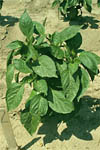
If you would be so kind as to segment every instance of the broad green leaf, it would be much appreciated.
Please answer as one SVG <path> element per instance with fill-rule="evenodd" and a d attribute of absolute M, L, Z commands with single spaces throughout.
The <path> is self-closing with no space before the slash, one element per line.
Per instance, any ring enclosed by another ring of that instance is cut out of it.
<path fill-rule="evenodd" d="M 7 91 L 6 96 L 7 110 L 10 111 L 18 107 L 22 99 L 24 92 L 24 85 L 17 83 L 12 83 Z"/>
<path fill-rule="evenodd" d="M 76 96 L 78 92 L 79 88 L 76 84 L 75 80 L 74 79 L 69 70 L 66 70 L 62 72 L 61 76 L 61 80 L 64 93 L 66 95 L 66 99 L 72 102 Z"/>
<path fill-rule="evenodd" d="M 23 73 L 32 73 L 32 71 L 27 65 L 25 61 L 21 59 L 15 59 L 13 60 L 14 66 L 18 71 L 19 71 Z"/>
<path fill-rule="evenodd" d="M 40 116 L 36 114 L 32 114 L 26 109 L 25 109 L 21 112 L 20 119 L 21 117 L 21 122 L 24 126 L 30 135 L 31 135 L 36 132 L 38 126 L 40 122 Z"/>
<path fill-rule="evenodd" d="M 30 112 L 33 114 L 37 114 L 41 116 L 47 115 L 46 114 L 48 110 L 48 103 L 47 99 L 46 99 L 40 95 L 37 95 L 33 97 L 30 102 Z"/>
<path fill-rule="evenodd" d="M 32 67 L 35 73 L 40 76 L 43 77 L 57 77 L 56 72 L 56 68 L 55 64 L 51 58 L 45 55 L 43 55 L 38 58 L 38 62 L 36 63 L 34 63 L 33 67 Z"/>
<path fill-rule="evenodd" d="M 73 25 L 69 27 L 64 29 L 64 30 L 58 33 L 57 31 L 57 33 L 53 35 L 52 40 L 53 40 L 53 44 L 56 45 L 63 43 L 63 42 L 72 38 L 78 33 L 81 27 L 82 26 L 75 25 Z"/>
<path fill-rule="evenodd" d="M 79 57 L 80 60 L 83 65 L 96 74 L 98 74 L 98 68 L 97 64 L 98 60 L 96 60 L 96 57 L 90 52 L 83 51 L 83 53 L 82 51 Z"/>
<path fill-rule="evenodd" d="M 80 85 L 79 91 L 77 96 L 78 100 L 79 102 L 79 100 L 83 95 L 85 93 L 89 86 L 89 81 L 90 83 L 89 78 L 89 76 L 86 70 L 85 72 L 85 69 L 81 68 L 80 68 L 79 73 L 80 78 L 80 82 L 81 86 Z"/>
<path fill-rule="evenodd" d="M 84 0 L 84 6 L 87 11 L 91 13 L 92 9 L 92 0 Z"/>
<path fill-rule="evenodd" d="M 7 67 L 6 78 L 7 87 L 8 89 L 11 84 L 13 79 L 14 73 L 14 66 L 15 65 L 11 64 Z"/>
<path fill-rule="evenodd" d="M 95 57 L 94 58 L 97 63 L 97 65 L 100 64 L 100 56 L 96 55 L 97 54 L 90 52 L 86 52 L 90 54 L 88 55 L 91 55 L 91 57 Z"/>
<path fill-rule="evenodd" d="M 14 41 L 7 45 L 7 48 L 10 48 L 12 50 L 20 49 L 24 44 L 22 41 L 17 40 L 15 41 Z"/>
<path fill-rule="evenodd" d="M 80 33 L 77 33 L 74 37 L 66 41 L 68 47 L 72 50 L 72 49 L 76 50 L 81 46 L 82 42 L 82 37 Z"/>
<path fill-rule="evenodd" d="M 43 35 L 45 34 L 45 29 L 43 25 L 38 22 L 34 21 L 33 20 L 34 31 L 36 34 Z"/>
<path fill-rule="evenodd" d="M 40 93 L 45 93 L 43 94 L 47 95 L 48 87 L 47 82 L 43 79 L 38 80 L 34 81 L 33 85 L 35 90 Z"/>
<path fill-rule="evenodd" d="M 20 29 L 25 36 L 29 39 L 32 37 L 33 33 L 33 24 L 32 20 L 26 11 L 27 10 L 25 10 L 21 17 L 19 21 L 19 25 Z"/>
<path fill-rule="evenodd" d="M 51 45 L 51 54 L 58 59 L 63 59 L 64 57 L 64 52 L 60 47 L 53 45 Z"/>
<path fill-rule="evenodd" d="M 61 39 L 60 34 L 59 32 L 54 32 L 52 36 L 52 41 L 54 45 L 56 45 L 60 44 L 61 40 L 60 37 Z"/>
<path fill-rule="evenodd" d="M 65 98 L 64 93 L 61 91 L 52 90 L 52 96 L 51 94 L 49 98 L 48 96 L 49 104 L 50 108 L 55 111 L 55 112 L 64 114 L 71 113 L 74 109 L 74 107 L 73 102 L 72 102 Z"/>

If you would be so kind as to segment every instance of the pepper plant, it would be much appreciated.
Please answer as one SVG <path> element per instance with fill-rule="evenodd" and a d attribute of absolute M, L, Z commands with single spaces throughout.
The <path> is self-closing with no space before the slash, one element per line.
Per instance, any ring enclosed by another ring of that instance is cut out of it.
<path fill-rule="evenodd" d="M 80 31 L 81 27 L 79 26 L 71 26 L 65 29 L 60 32 L 55 32 L 52 34 L 45 34 L 45 20 L 43 24 L 38 23 L 40 22 L 32 21 L 26 10 L 21 17 L 19 21 L 19 28 L 26 38 L 25 42 L 18 40 L 12 42 L 6 47 L 11 48 L 7 58 L 7 65 L 6 80 L 7 84 L 6 101 L 8 111 L 11 111 L 17 108 L 20 104 L 24 93 L 25 85 L 28 84 L 31 88 L 31 93 L 26 101 L 24 109 L 20 113 L 21 122 L 29 133 L 32 135 L 36 130 L 38 126 L 42 119 L 49 115 L 53 112 L 60 114 L 69 114 L 72 112 L 74 112 L 79 104 L 81 98 L 89 86 L 90 79 L 93 81 L 95 77 L 99 73 L 98 68 L 98 64 L 100 64 L 100 57 L 93 53 L 80 49 L 82 42 L 82 37 L 79 31 Z"/>
<path fill-rule="evenodd" d="M 92 0 L 54 0 L 53 4 L 52 2 L 52 7 L 56 7 L 54 6 L 58 5 L 58 11 L 60 11 L 60 13 L 66 18 L 67 16 L 69 20 L 77 19 L 76 18 L 80 15 L 82 15 L 82 7 L 84 7 L 87 11 L 91 13 L 92 9 Z M 97 4 L 99 8 L 100 6 L 100 0 L 97 0 Z"/>

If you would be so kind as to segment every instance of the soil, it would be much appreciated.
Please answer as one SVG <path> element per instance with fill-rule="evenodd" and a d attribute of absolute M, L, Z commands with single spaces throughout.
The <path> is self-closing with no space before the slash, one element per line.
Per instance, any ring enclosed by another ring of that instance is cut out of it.
<path fill-rule="evenodd" d="M 49 119 L 46 123 L 40 125 L 40 126 L 36 133 L 32 136 L 29 135 L 20 122 L 19 118 L 18 111 L 24 103 L 24 100 L 21 104 L 18 109 L 14 111 L 9 113 L 10 118 L 15 137 L 17 142 L 18 146 L 21 146 L 22 150 L 100 150 L 100 74 L 95 78 L 94 82 L 91 82 L 88 90 L 82 99 L 82 108 L 79 112 L 74 118 L 69 120 L 66 123 L 66 116 L 62 117 L 63 116 L 54 116 Z M 62 19 L 58 17 L 58 13 L 57 9 L 52 9 L 51 4 L 53 0 L 15 0 L 13 3 L 13 0 L 5 0 L 3 7 L 1 11 L 0 24 L 0 107 L 5 104 L 6 82 L 5 83 L 6 65 L 6 60 L 9 50 L 5 47 L 8 43 L 14 40 L 24 40 L 24 36 L 22 34 L 19 29 L 18 20 L 26 8 L 29 14 L 34 21 L 38 21 L 42 23 L 47 16 L 46 31 L 47 32 L 51 33 L 55 31 L 60 31 L 65 27 L 69 26 L 69 22 Z M 96 0 L 94 0 L 92 15 L 83 9 L 83 17 L 85 20 L 86 27 L 80 31 L 83 38 L 83 42 L 81 48 L 90 51 L 94 52 L 100 56 L 100 9 L 96 5 Z M 0 124 L 0 150 L 6 150 L 7 144 Z M 26 96 L 25 94 L 24 98 L 28 96 L 31 90 L 27 87 Z M 70 24 L 77 24 L 77 22 L 70 22 Z M 59 122 L 60 119 L 60 124 Z"/>

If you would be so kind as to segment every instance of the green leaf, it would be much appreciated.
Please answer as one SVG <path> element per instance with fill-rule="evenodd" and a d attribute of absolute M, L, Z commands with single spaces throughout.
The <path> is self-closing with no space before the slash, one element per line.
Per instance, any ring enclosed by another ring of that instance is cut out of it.
<path fill-rule="evenodd" d="M 89 81 L 90 83 L 89 78 L 89 76 L 87 72 L 88 71 L 84 71 L 86 70 L 82 68 L 81 67 L 78 73 L 80 77 L 80 81 L 81 87 L 80 85 L 79 91 L 77 96 L 78 102 L 79 100 L 83 95 L 85 93 L 89 86 Z"/>
<path fill-rule="evenodd" d="M 66 41 L 67 45 L 70 49 L 71 51 L 72 49 L 76 50 L 81 46 L 82 42 L 82 37 L 80 33 L 77 33 L 74 37 Z"/>
<path fill-rule="evenodd" d="M 30 109 L 30 105 L 31 101 L 32 98 L 37 95 L 37 92 L 34 90 L 32 90 L 30 96 L 29 94 L 29 98 L 28 98 L 26 103 L 25 106 L 26 109 Z"/>
<path fill-rule="evenodd" d="M 38 37 L 37 36 L 35 45 L 38 45 L 42 44 L 45 38 L 45 35 L 42 35 Z"/>
<path fill-rule="evenodd" d="M 30 102 L 30 112 L 33 114 L 37 114 L 41 116 L 47 115 L 46 114 L 48 110 L 48 102 L 45 98 L 40 95 L 37 95 L 33 97 Z"/>
<path fill-rule="evenodd" d="M 97 66 L 98 65 L 100 64 L 100 56 L 96 55 L 97 54 L 90 52 L 86 52 L 89 53 L 89 56 L 90 54 L 92 58 L 93 56 L 96 62 L 97 62 Z"/>
<path fill-rule="evenodd" d="M 41 79 L 42 80 L 38 80 L 34 81 L 33 85 L 35 90 L 40 93 L 45 93 L 43 94 L 47 95 L 48 88 L 47 83 L 45 80 Z"/>
<path fill-rule="evenodd" d="M 33 67 L 32 67 L 35 73 L 40 76 L 43 77 L 57 77 L 56 72 L 56 68 L 55 64 L 51 58 L 45 55 L 43 55 L 38 58 L 38 62 L 34 63 Z"/>
<path fill-rule="evenodd" d="M 7 49 L 8 48 L 12 50 L 14 50 L 22 48 L 22 46 L 25 44 L 21 41 L 17 40 L 15 41 L 14 41 L 7 45 Z"/>
<path fill-rule="evenodd" d="M 52 91 L 52 96 L 51 94 L 49 98 L 48 96 L 49 101 L 49 105 L 51 109 L 58 113 L 67 114 L 67 113 L 71 113 L 74 109 L 74 107 L 73 102 L 72 102 L 65 98 L 64 93 L 61 91 L 52 90 L 51 93 Z"/>
<path fill-rule="evenodd" d="M 23 83 L 30 83 L 36 78 L 35 74 L 34 76 L 30 75 L 29 76 L 25 76 L 21 81 Z"/>
<path fill-rule="evenodd" d="M 18 71 L 19 71 L 23 73 L 32 73 L 32 71 L 27 65 L 25 61 L 21 59 L 15 59 L 13 60 L 14 66 Z"/>
<path fill-rule="evenodd" d="M 29 57 L 28 55 L 27 62 L 31 57 L 34 61 L 37 60 L 38 56 L 38 52 L 36 50 L 31 43 L 29 46 L 28 44 L 29 53 Z"/>
<path fill-rule="evenodd" d="M 60 47 L 53 45 L 51 45 L 51 54 L 58 59 L 63 59 L 64 57 L 64 52 Z"/>
<path fill-rule="evenodd" d="M 11 63 L 12 64 L 13 55 L 14 51 L 13 51 L 9 52 L 9 53 L 7 57 L 7 65 L 8 67 Z"/>
<path fill-rule="evenodd" d="M 73 75 L 78 69 L 80 62 L 81 64 L 80 60 L 76 59 L 73 63 L 69 63 L 68 66 L 69 69 L 71 74 Z"/>
<path fill-rule="evenodd" d="M 13 79 L 14 73 L 14 66 L 15 65 L 11 64 L 7 67 L 6 78 L 7 87 L 8 89 L 11 84 Z"/>
<path fill-rule="evenodd" d="M 63 42 L 72 38 L 78 33 L 81 27 L 82 26 L 75 25 L 73 25 L 69 27 L 64 29 L 64 30 L 58 33 L 58 32 L 54 34 L 52 38 L 54 46 L 55 45 L 57 45 L 63 43 Z"/>
<path fill-rule="evenodd" d="M 82 51 L 79 57 L 80 60 L 82 64 L 96 74 L 98 74 L 98 68 L 97 63 L 98 61 L 94 55 L 90 52 L 83 51 L 83 53 Z"/>
<path fill-rule="evenodd" d="M 57 64 L 56 62 L 57 68 L 60 74 L 65 70 L 67 69 L 67 65 L 66 62 L 62 61 L 64 62 L 62 63 L 61 64 L 57 62 Z"/>
<path fill-rule="evenodd" d="M 36 114 L 32 114 L 26 109 L 24 109 L 21 113 L 20 119 L 21 117 L 21 122 L 24 126 L 30 135 L 31 135 L 36 132 L 38 126 L 40 122 L 40 116 Z"/>
<path fill-rule="evenodd" d="M 6 95 L 6 99 L 7 107 L 8 111 L 10 111 L 18 107 L 22 99 L 24 92 L 24 85 L 22 84 L 16 83 L 12 83 L 7 91 Z"/>
<path fill-rule="evenodd" d="M 25 36 L 29 39 L 32 37 L 33 33 L 33 24 L 32 20 L 26 11 L 27 10 L 25 10 L 21 17 L 19 21 L 19 25 L 20 29 Z"/>
<path fill-rule="evenodd" d="M 45 34 L 45 29 L 43 25 L 38 22 L 34 21 L 33 20 L 34 31 L 36 34 L 43 35 Z"/>
<path fill-rule="evenodd" d="M 63 71 L 61 75 L 61 79 L 63 90 L 66 96 L 66 99 L 72 102 L 76 96 L 78 92 L 79 88 L 76 84 L 75 80 L 74 79 L 69 70 L 64 70 L 66 71 Z"/>

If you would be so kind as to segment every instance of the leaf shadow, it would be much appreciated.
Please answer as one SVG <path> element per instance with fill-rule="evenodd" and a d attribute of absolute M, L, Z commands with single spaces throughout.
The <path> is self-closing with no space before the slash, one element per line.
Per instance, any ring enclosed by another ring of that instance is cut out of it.
<path fill-rule="evenodd" d="M 0 16 L 0 26 L 7 26 L 5 25 L 10 26 L 15 26 L 13 25 L 19 21 L 20 20 L 16 17 L 8 16 Z"/>
<path fill-rule="evenodd" d="M 41 137 L 37 137 L 39 138 L 36 138 L 31 141 L 23 147 L 22 146 L 21 150 L 28 150 L 32 145 L 38 141 Z"/>
<path fill-rule="evenodd" d="M 64 22 L 68 22 L 69 21 L 69 23 L 69 25 L 83 25 L 82 29 L 87 29 L 89 27 L 92 29 L 98 29 L 99 27 L 98 23 L 100 22 L 100 21 L 95 18 L 96 17 L 90 16 L 79 16 L 74 20 L 70 21 L 68 19 L 66 18 L 65 17 Z"/>
<path fill-rule="evenodd" d="M 45 134 L 44 139 L 43 137 L 44 145 L 50 143 L 55 140 L 58 139 L 61 141 L 65 140 L 69 140 L 73 134 L 77 138 L 88 141 L 93 140 L 93 135 L 92 137 L 91 131 L 96 129 L 96 128 L 100 126 L 100 99 L 92 98 L 89 96 L 84 96 L 82 99 L 81 109 L 73 116 L 73 113 L 68 115 L 65 115 L 55 114 L 51 117 L 47 118 L 43 123 L 43 124 L 40 128 L 38 132 L 38 134 Z M 66 124 L 66 127 L 59 133 L 58 129 L 60 125 L 62 122 Z"/>

